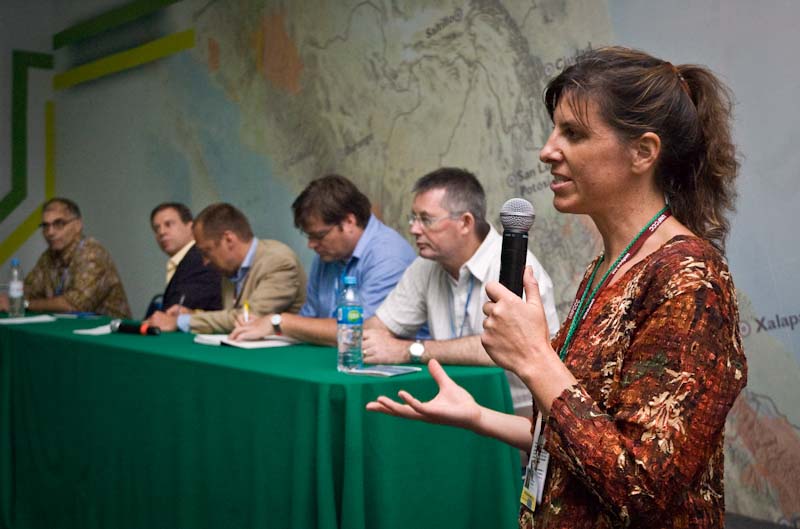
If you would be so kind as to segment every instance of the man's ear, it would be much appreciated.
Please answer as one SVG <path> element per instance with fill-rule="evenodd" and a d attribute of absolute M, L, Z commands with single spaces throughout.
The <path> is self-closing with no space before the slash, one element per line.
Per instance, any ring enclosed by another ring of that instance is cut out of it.
<path fill-rule="evenodd" d="M 461 215 L 460 220 L 463 224 L 463 230 L 466 234 L 474 230 L 476 222 L 475 218 L 471 212 L 466 212 Z"/>
<path fill-rule="evenodd" d="M 646 132 L 632 143 L 632 169 L 635 174 L 644 174 L 654 169 L 660 154 L 661 144 L 660 136 L 652 132 Z"/>
<path fill-rule="evenodd" d="M 357 219 L 353 213 L 348 213 L 342 221 L 342 226 L 345 231 L 357 227 L 358 225 Z"/>
<path fill-rule="evenodd" d="M 222 234 L 220 241 L 224 244 L 229 248 L 233 245 L 238 238 L 231 230 L 225 230 Z"/>

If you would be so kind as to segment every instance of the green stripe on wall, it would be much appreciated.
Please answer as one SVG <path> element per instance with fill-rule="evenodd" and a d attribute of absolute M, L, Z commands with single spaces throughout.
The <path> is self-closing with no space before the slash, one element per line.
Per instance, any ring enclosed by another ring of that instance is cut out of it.
<path fill-rule="evenodd" d="M 45 107 L 45 202 L 55 196 L 55 110 L 53 101 L 46 101 Z M 18 250 L 38 229 L 42 211 L 43 202 L 4 240 L 0 244 L 0 263 L 5 262 L 13 256 Z"/>
<path fill-rule="evenodd" d="M 182 0 L 138 0 L 102 14 L 66 29 L 53 36 L 53 50 L 58 49 L 64 46 L 76 43 L 106 31 L 143 17 Z"/>
<path fill-rule="evenodd" d="M 28 68 L 53 69 L 53 55 L 15 50 L 12 53 L 12 98 L 11 133 L 11 189 L 0 201 L 0 222 L 4 221 L 10 214 L 27 196 L 27 117 L 28 95 Z"/>
<path fill-rule="evenodd" d="M 194 47 L 195 39 L 194 30 L 188 30 L 161 38 L 138 47 L 103 58 L 56 75 L 53 79 L 53 86 L 55 90 L 62 90 L 79 84 L 142 65 L 184 50 Z"/>

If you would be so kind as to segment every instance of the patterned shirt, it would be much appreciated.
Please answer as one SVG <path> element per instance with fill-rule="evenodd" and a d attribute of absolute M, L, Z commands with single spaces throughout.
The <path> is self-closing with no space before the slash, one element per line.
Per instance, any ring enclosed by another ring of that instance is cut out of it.
<path fill-rule="evenodd" d="M 649 527 L 670 528 L 724 528 L 723 433 L 726 416 L 746 381 L 746 362 L 740 339 L 738 310 L 733 282 L 723 257 L 707 242 L 695 237 L 678 236 L 628 270 L 619 281 L 602 289 L 574 337 L 565 362 L 580 384 L 567 389 L 554 401 L 546 426 L 546 446 L 550 459 L 543 500 L 533 515 L 523 507 L 520 512 L 520 528 L 571 528 Z M 568 331 L 562 326 L 552 345 L 559 351 Z M 594 264 L 588 268 L 579 291 L 583 290 Z"/>
<path fill-rule="evenodd" d="M 38 299 L 62 296 L 78 311 L 91 312 L 116 317 L 129 318 L 131 314 L 125 292 L 115 266 L 107 250 L 92 238 L 81 238 L 73 243 L 58 255 L 48 250 L 41 255 L 35 266 L 25 278 L 25 291 L 27 299 Z"/>

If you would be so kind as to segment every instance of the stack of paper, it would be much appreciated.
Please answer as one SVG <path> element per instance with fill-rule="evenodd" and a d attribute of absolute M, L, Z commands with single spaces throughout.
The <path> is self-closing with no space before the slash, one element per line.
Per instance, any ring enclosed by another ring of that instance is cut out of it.
<path fill-rule="evenodd" d="M 195 343 L 207 345 L 216 345 L 214 346 L 225 345 L 247 349 L 251 349 L 275 347 L 281 347 L 299 343 L 299 341 L 289 337 L 272 335 L 267 336 L 260 340 L 250 341 L 238 341 L 230 340 L 226 334 L 196 334 L 194 340 Z"/>

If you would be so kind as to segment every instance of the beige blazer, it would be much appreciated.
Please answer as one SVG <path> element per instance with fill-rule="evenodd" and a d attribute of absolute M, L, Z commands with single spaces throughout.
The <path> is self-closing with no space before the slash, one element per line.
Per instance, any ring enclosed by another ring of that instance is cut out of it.
<path fill-rule="evenodd" d="M 191 331 L 195 333 L 226 333 L 233 330 L 236 316 L 241 313 L 244 301 L 248 302 L 251 316 L 255 317 L 274 313 L 287 312 L 297 313 L 304 303 L 306 294 L 306 276 L 298 257 L 287 245 L 275 240 L 259 240 L 256 249 L 252 264 L 244 283 L 240 296 L 236 299 L 234 284 L 227 278 L 222 278 L 222 293 L 223 309 L 219 311 L 200 312 L 192 315 L 190 322 Z"/>

